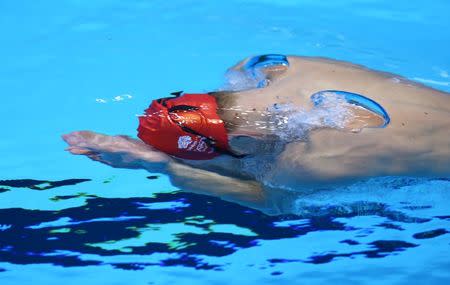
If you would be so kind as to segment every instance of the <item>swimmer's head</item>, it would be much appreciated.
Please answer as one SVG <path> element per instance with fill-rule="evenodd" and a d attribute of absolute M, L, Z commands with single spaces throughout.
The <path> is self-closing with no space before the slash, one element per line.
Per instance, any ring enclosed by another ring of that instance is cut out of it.
<path fill-rule="evenodd" d="M 163 98 L 154 100 L 143 116 L 140 117 L 140 123 L 138 129 L 138 137 L 148 144 L 163 152 L 178 158 L 198 160 L 211 159 L 221 154 L 236 156 L 229 148 L 227 132 L 224 122 L 217 113 L 218 106 L 215 97 L 207 94 L 177 94 L 177 97 Z"/>

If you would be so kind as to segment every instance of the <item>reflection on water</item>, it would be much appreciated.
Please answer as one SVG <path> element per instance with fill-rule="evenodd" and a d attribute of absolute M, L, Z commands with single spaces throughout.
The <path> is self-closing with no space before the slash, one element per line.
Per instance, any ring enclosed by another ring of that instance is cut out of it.
<path fill-rule="evenodd" d="M 421 211 L 429 211 L 434 205 L 415 206 L 402 201 L 404 211 L 390 207 L 387 203 L 360 201 L 354 201 L 345 205 L 330 205 L 325 212 L 323 206 L 302 204 L 302 214 L 294 215 L 269 216 L 255 210 L 207 196 L 180 192 L 158 193 L 150 198 L 106 198 L 84 193 L 51 197 L 52 201 L 61 201 L 83 197 L 87 199 L 84 205 L 58 210 L 34 210 L 19 208 L 0 208 L 0 260 L 12 264 L 51 264 L 63 267 L 109 265 L 121 270 L 140 270 L 150 266 L 169 267 L 179 266 L 204 270 L 227 271 L 227 258 L 238 252 L 260 247 L 271 241 L 280 241 L 279 252 L 263 261 L 268 265 L 262 269 L 288 263 L 313 264 L 323 264 L 345 259 L 360 257 L 371 259 L 389 257 L 421 246 L 424 241 L 446 235 L 450 219 L 449 215 L 420 215 Z M 43 190 L 80 183 L 89 184 L 90 179 L 71 179 L 60 181 L 45 181 L 25 179 L 0 181 L 3 191 L 12 191 L 25 187 L 34 190 Z M 392 191 L 409 186 L 415 181 L 404 179 L 390 184 Z M 282 247 L 282 241 L 296 240 L 297 249 Z M 282 275 L 283 271 L 272 271 L 273 276 Z M 292 250 L 297 251 L 297 258 L 292 258 Z M 247 266 L 253 266 L 251 259 L 242 262 L 248 262 Z M 149 183 L 159 177 L 151 176 Z"/>

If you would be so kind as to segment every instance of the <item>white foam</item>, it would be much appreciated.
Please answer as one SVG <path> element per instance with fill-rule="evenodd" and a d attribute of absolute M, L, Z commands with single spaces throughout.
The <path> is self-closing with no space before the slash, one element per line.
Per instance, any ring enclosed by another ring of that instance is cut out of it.
<path fill-rule="evenodd" d="M 128 94 L 121 94 L 123 95 L 118 95 L 112 98 L 111 101 L 116 102 L 118 102 L 126 100 L 130 100 L 134 97 L 132 95 Z M 105 104 L 103 103 L 108 103 L 109 99 L 101 98 L 97 98 L 94 100 L 98 103 L 100 103 Z"/>
<path fill-rule="evenodd" d="M 419 211 L 422 218 L 429 218 L 439 215 L 448 215 L 448 205 L 442 201 L 448 201 L 449 197 L 450 182 L 432 179 L 418 178 L 392 177 L 379 177 L 356 183 L 350 186 L 311 192 L 293 199 L 291 211 L 297 214 L 306 214 L 305 211 L 310 211 L 314 209 L 316 215 L 319 210 L 324 214 L 337 211 L 342 212 L 365 214 L 374 211 L 384 211 L 399 212 L 409 215 L 413 215 Z"/>
<path fill-rule="evenodd" d="M 225 75 L 225 82 L 220 90 L 233 91 L 239 91 L 251 89 L 260 87 L 260 84 L 265 84 L 266 77 L 262 73 L 258 72 L 243 71 L 233 70 L 228 70 Z"/>
<path fill-rule="evenodd" d="M 107 100 L 106 100 L 102 98 L 97 98 L 94 100 L 98 103 L 107 103 Z"/>
<path fill-rule="evenodd" d="M 258 112 L 260 117 L 260 121 L 252 121 L 245 124 L 240 124 L 240 127 L 269 130 L 286 142 L 304 139 L 308 132 L 313 129 L 322 128 L 332 128 L 343 129 L 348 121 L 355 115 L 350 110 L 350 105 L 342 96 L 332 92 L 325 92 L 321 97 L 321 103 L 311 109 L 307 109 L 303 107 L 292 104 L 275 104 L 265 112 L 244 109 L 239 106 L 235 106 L 227 110 L 237 111 L 236 120 L 248 114 Z M 269 83 L 263 73 L 253 69 L 248 71 L 234 70 L 228 70 L 225 75 L 226 81 L 220 90 L 233 91 L 239 91 L 257 88 Z"/>
<path fill-rule="evenodd" d="M 316 106 L 309 110 L 302 107 L 291 104 L 275 104 L 269 111 L 271 114 L 271 118 L 276 126 L 274 131 L 280 138 L 286 141 L 292 141 L 304 139 L 308 132 L 311 130 L 319 128 L 332 128 L 343 129 L 349 121 L 354 115 L 349 108 L 349 103 L 347 103 L 343 97 L 331 92 L 324 94 L 323 99 L 320 105 Z"/>

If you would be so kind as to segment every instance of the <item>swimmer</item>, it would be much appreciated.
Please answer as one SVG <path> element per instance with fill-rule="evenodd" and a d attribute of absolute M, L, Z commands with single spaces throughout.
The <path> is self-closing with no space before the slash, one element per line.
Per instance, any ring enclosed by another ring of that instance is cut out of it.
<path fill-rule="evenodd" d="M 141 117 L 138 132 L 139 140 L 124 136 L 109 136 L 88 131 L 74 132 L 63 136 L 71 153 L 82 155 L 114 167 L 143 169 L 168 175 L 173 185 L 183 190 L 216 196 L 271 213 L 283 211 L 281 204 L 293 193 L 305 193 L 353 183 L 375 177 L 390 176 L 445 177 L 450 176 L 450 94 L 430 88 L 395 75 L 376 71 L 355 64 L 322 58 L 274 55 L 265 55 L 246 59 L 227 70 L 229 80 L 225 90 L 203 94 L 174 93 L 171 97 L 155 100 Z"/>

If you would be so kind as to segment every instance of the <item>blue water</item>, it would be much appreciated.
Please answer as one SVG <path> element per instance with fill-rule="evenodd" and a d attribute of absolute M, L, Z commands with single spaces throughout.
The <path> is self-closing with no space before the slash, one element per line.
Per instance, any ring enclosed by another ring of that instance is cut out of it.
<path fill-rule="evenodd" d="M 351 187 L 292 199 L 292 213 L 280 216 L 268 216 L 257 211 L 211 197 L 181 192 L 169 183 L 167 177 L 138 170 L 116 169 L 68 154 L 59 135 L 75 130 L 87 129 L 109 134 L 136 135 L 137 117 L 151 100 L 179 90 L 194 92 L 210 91 L 222 84 L 224 71 L 234 63 L 250 55 L 273 53 L 332 57 L 403 75 L 450 93 L 450 17 L 450 2 L 445 0 L 423 1 L 351 1 L 280 0 L 276 1 L 111 1 L 49 0 L 45 1 L 0 1 L 0 85 L 1 89 L 0 116 L 2 127 L 0 145 L 0 284 L 180 284 L 380 284 L 450 284 L 450 180 L 444 177 L 428 180 L 410 178 L 374 180 Z"/>

